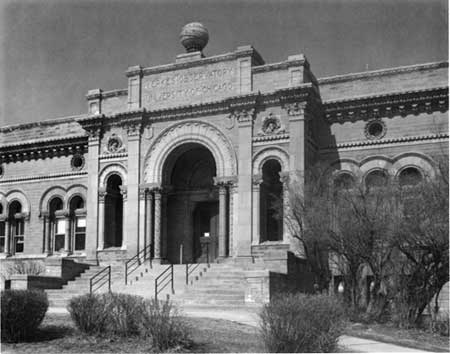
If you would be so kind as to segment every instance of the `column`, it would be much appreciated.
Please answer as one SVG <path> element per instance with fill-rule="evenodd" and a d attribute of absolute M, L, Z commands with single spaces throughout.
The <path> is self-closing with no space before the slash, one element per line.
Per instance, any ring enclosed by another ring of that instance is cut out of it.
<path fill-rule="evenodd" d="M 98 206 L 99 214 L 98 235 L 98 250 L 103 250 L 104 248 L 104 237 L 105 215 L 105 201 L 107 193 L 106 192 L 106 188 L 102 188 L 99 190 L 98 197 Z"/>
<path fill-rule="evenodd" d="M 149 189 L 146 195 L 146 210 L 147 208 L 146 215 L 146 246 L 151 245 L 153 242 L 153 230 L 152 226 L 153 212 L 153 195 L 152 193 Z M 149 258 L 150 258 L 151 254 L 150 253 L 145 256 Z"/>
<path fill-rule="evenodd" d="M 157 189 L 154 196 L 155 202 L 155 209 L 154 232 L 154 258 L 158 260 L 162 259 L 161 258 L 161 190 Z"/>
<path fill-rule="evenodd" d="M 97 255 L 96 251 L 98 246 L 98 189 L 99 159 L 98 161 L 101 131 L 100 126 L 96 126 L 97 121 L 90 126 L 84 128 L 89 132 L 87 165 L 88 175 L 87 187 L 88 187 L 86 206 L 87 212 L 86 223 L 87 221 L 86 230 L 86 249 L 87 261 L 96 261 Z"/>
<path fill-rule="evenodd" d="M 68 254 L 69 254 L 71 249 L 70 244 L 70 231 L 71 227 L 70 222 L 70 216 L 69 212 L 66 212 L 65 215 L 65 228 L 64 247 L 64 252 Z"/>
<path fill-rule="evenodd" d="M 11 230 L 10 223 L 9 219 L 6 219 L 5 222 L 5 253 L 6 255 L 10 255 L 11 254 L 10 249 L 10 242 Z"/>
<path fill-rule="evenodd" d="M 282 183 L 283 188 L 282 192 L 283 212 L 282 221 L 283 219 L 283 243 L 290 243 L 290 227 L 293 226 L 289 224 L 291 216 L 290 210 L 289 195 L 289 172 L 280 172 L 280 180 Z"/>
<path fill-rule="evenodd" d="M 219 187 L 219 243 L 219 257 L 222 258 L 226 257 L 226 219 L 227 221 L 226 214 L 226 192 L 227 192 L 225 184 L 220 182 Z"/>
<path fill-rule="evenodd" d="M 124 243 L 122 248 L 127 250 L 128 256 L 131 257 L 137 254 L 139 245 L 139 187 L 140 165 L 140 148 L 141 124 L 142 116 L 137 116 L 126 121 L 126 125 L 128 138 L 128 152 L 127 175 L 127 202 L 124 198 L 124 226 Z"/>
<path fill-rule="evenodd" d="M 252 195 L 252 207 L 253 215 L 252 219 L 253 223 L 252 232 L 252 245 L 256 245 L 260 243 L 260 212 L 261 214 L 260 207 L 260 186 L 262 182 L 262 176 L 260 175 L 253 176 Z"/>
<path fill-rule="evenodd" d="M 120 192 L 122 196 L 123 202 L 123 207 L 122 212 L 123 210 L 122 216 L 123 214 L 122 227 L 122 245 L 121 249 L 126 250 L 128 246 L 128 233 L 127 235 L 129 228 L 128 221 L 129 217 L 127 208 L 128 204 L 128 197 L 127 186 L 120 186 Z M 132 250 L 133 254 L 133 256 L 137 253 Z"/>
<path fill-rule="evenodd" d="M 167 190 L 163 190 L 161 194 L 161 258 L 166 259 L 167 257 L 167 249 L 168 245 L 167 244 L 167 213 L 168 207 L 167 209 L 168 199 Z"/>
<path fill-rule="evenodd" d="M 254 109 L 245 109 L 236 113 L 239 125 L 239 130 L 238 171 L 238 193 L 239 197 L 238 214 L 238 219 L 237 232 L 235 236 L 237 255 L 239 257 L 251 257 L 252 217 L 252 136 L 254 113 Z"/>
<path fill-rule="evenodd" d="M 42 253 L 46 254 L 47 247 L 45 246 L 47 245 L 48 233 L 47 224 L 48 212 L 41 212 L 40 216 L 38 217 L 42 220 L 43 224 L 43 246 Z"/>
<path fill-rule="evenodd" d="M 142 251 L 146 246 L 147 241 L 146 240 L 146 234 L 145 230 L 146 226 L 146 200 L 147 188 L 143 187 L 140 187 L 139 190 L 139 243 L 138 252 Z"/>

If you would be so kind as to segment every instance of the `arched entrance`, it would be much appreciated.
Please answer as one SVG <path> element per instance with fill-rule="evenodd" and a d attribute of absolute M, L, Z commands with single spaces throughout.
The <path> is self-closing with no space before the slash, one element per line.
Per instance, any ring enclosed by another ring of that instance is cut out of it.
<path fill-rule="evenodd" d="M 123 229 L 123 197 L 121 193 L 122 180 L 120 176 L 116 174 L 113 174 L 108 177 L 106 185 L 105 205 L 104 226 L 104 248 L 117 247 L 122 247 Z"/>
<path fill-rule="evenodd" d="M 207 257 L 211 260 L 218 256 L 219 206 L 219 196 L 217 188 L 213 185 L 216 174 L 216 163 L 212 154 L 207 148 L 198 143 L 185 143 L 172 151 L 167 158 L 163 167 L 163 190 L 167 191 L 167 207 L 166 257 L 170 263 L 180 263 L 205 262 Z"/>

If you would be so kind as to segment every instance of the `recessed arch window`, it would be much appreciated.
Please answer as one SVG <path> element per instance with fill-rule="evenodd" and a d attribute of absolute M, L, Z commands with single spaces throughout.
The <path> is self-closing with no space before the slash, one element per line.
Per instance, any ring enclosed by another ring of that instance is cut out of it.
<path fill-rule="evenodd" d="M 85 249 L 86 225 L 86 214 L 85 203 L 84 199 L 79 194 L 70 199 L 69 206 L 70 210 L 70 214 L 71 246 L 72 250 L 77 251 L 81 251 Z"/>
<path fill-rule="evenodd" d="M 63 200 L 59 197 L 55 197 L 50 200 L 49 206 L 49 211 L 51 235 L 52 239 L 53 250 L 57 252 L 59 251 L 63 251 L 65 246 L 64 244 L 65 240 L 65 232 L 66 222 L 63 213 Z"/>
<path fill-rule="evenodd" d="M 268 241 L 281 241 L 283 238 L 283 223 L 282 208 L 279 206 L 282 205 L 283 190 L 283 186 L 280 178 L 281 166 L 278 160 L 270 159 L 263 164 L 262 172 L 263 181 L 260 188 L 260 222 L 261 242 Z"/>
<path fill-rule="evenodd" d="M 369 172 L 365 178 L 365 183 L 366 187 L 370 188 L 373 187 L 380 187 L 385 186 L 388 181 L 388 175 L 386 171 L 384 170 L 375 170 L 370 172 Z"/>
<path fill-rule="evenodd" d="M 0 203 L 0 253 L 4 253 L 5 251 L 5 241 L 6 231 L 5 222 L 6 216 L 2 215 L 5 211 L 4 205 Z"/>
<path fill-rule="evenodd" d="M 340 189 L 338 190 L 345 189 L 350 189 L 354 186 L 355 182 L 355 179 L 353 175 L 347 172 L 342 172 L 344 173 L 340 173 L 335 177 L 333 182 L 335 189 Z"/>
<path fill-rule="evenodd" d="M 24 252 L 24 216 L 22 213 L 22 206 L 20 202 L 14 199 L 9 206 L 9 215 L 8 215 L 10 222 L 11 233 L 13 244 L 12 243 L 13 248 L 12 250 L 13 254 L 22 253 Z"/>
<path fill-rule="evenodd" d="M 407 167 L 401 171 L 398 177 L 399 182 L 400 186 L 413 186 L 419 184 L 422 180 L 423 179 L 422 174 L 418 168 L 414 167 Z"/>

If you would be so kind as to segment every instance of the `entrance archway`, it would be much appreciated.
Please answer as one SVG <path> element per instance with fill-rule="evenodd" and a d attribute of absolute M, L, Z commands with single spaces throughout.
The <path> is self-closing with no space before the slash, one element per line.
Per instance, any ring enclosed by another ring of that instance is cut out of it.
<path fill-rule="evenodd" d="M 216 174 L 216 163 L 212 154 L 206 147 L 198 143 L 185 143 L 172 151 L 167 158 L 163 167 L 163 189 L 167 190 L 167 229 L 165 238 L 166 244 L 166 258 L 171 263 L 183 263 L 204 262 L 208 258 L 212 260 L 218 256 L 219 206 L 219 197 L 217 189 L 214 185 L 214 178 Z"/>
<path fill-rule="evenodd" d="M 123 219 L 123 197 L 121 193 L 122 180 L 120 176 L 116 174 L 113 174 L 108 177 L 106 185 L 105 206 L 104 229 L 104 248 L 117 247 L 121 247 L 123 235 L 122 233 Z"/>

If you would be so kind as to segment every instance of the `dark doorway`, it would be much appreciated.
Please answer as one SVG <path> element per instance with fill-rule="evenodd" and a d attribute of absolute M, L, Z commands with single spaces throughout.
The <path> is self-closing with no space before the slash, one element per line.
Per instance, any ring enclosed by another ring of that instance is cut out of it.
<path fill-rule="evenodd" d="M 283 186 L 280 180 L 281 164 L 275 160 L 269 160 L 264 163 L 262 170 L 263 174 L 263 182 L 260 188 L 260 232 L 261 242 L 270 241 L 281 241 L 283 238 L 283 212 L 282 207 L 283 201 L 282 197 L 283 191 Z"/>
<path fill-rule="evenodd" d="M 122 181 L 119 176 L 114 174 L 107 179 L 107 187 L 105 199 L 105 224 L 104 231 L 105 229 L 104 246 L 105 248 L 114 247 L 121 247 L 122 245 L 123 201 L 123 197 L 121 193 L 120 186 L 122 185 Z"/>
<path fill-rule="evenodd" d="M 193 215 L 194 221 L 193 235 L 194 247 L 193 246 L 194 254 L 194 258 L 195 262 L 200 263 L 213 260 L 218 257 L 218 225 L 219 207 L 218 202 L 198 202 Z"/>
<path fill-rule="evenodd" d="M 167 207 L 161 212 L 164 214 L 163 225 L 163 255 L 170 263 L 190 263 L 206 260 L 206 253 L 202 254 L 200 236 L 206 232 L 210 232 L 210 261 L 216 256 L 218 225 L 218 191 L 214 184 L 214 178 L 216 174 L 216 164 L 212 153 L 203 145 L 196 143 L 188 143 L 178 147 L 171 152 L 165 163 L 163 177 L 163 187 L 169 191 L 167 195 Z"/>

